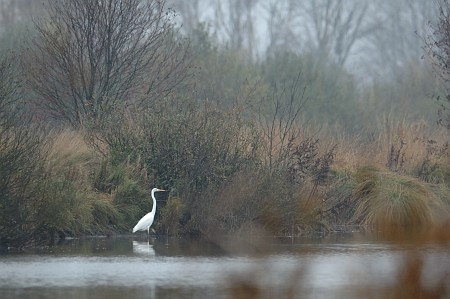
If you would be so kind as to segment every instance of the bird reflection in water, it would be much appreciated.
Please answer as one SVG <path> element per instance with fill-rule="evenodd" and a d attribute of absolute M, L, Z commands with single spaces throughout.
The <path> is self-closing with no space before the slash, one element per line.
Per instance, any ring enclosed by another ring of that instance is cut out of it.
<path fill-rule="evenodd" d="M 150 256 L 155 256 L 155 251 L 152 244 L 150 244 L 150 240 L 144 241 L 137 241 L 133 240 L 133 252 L 136 254 Z"/>

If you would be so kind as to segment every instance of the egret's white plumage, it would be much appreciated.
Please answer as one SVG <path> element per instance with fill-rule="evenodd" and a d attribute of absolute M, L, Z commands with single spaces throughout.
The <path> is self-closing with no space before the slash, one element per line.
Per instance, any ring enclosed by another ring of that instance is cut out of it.
<path fill-rule="evenodd" d="M 140 219 L 133 229 L 133 233 L 137 232 L 135 231 L 147 230 L 149 234 L 150 225 L 151 226 L 152 225 L 156 211 L 156 205 L 155 192 L 161 191 L 165 191 L 166 190 L 155 188 L 153 188 L 151 192 L 151 196 L 153 200 L 153 206 L 151 212 L 146 214 L 145 216 Z"/>

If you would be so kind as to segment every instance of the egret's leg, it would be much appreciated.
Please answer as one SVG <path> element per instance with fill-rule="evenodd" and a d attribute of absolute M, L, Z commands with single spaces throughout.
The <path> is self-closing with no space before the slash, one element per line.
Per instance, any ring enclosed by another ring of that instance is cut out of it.
<path fill-rule="evenodd" d="M 149 233 L 150 225 L 147 229 L 148 233 L 149 236 Z"/>

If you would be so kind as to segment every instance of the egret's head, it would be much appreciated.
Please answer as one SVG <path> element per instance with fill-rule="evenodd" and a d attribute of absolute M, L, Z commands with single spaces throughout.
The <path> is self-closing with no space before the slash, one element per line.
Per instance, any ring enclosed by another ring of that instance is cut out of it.
<path fill-rule="evenodd" d="M 165 191 L 167 190 L 157 188 L 153 188 L 152 191 L 154 192 Z"/>

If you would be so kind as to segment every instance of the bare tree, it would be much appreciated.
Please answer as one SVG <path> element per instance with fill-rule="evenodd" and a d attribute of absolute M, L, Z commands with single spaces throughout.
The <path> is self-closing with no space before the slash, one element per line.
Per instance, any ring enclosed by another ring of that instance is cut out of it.
<path fill-rule="evenodd" d="M 439 119 L 439 123 L 446 127 L 450 131 L 450 52 L 450 0 L 436 0 L 436 4 L 438 9 L 438 17 L 435 23 L 430 23 L 431 32 L 426 39 L 426 49 L 434 67 L 436 73 L 443 85 L 446 95 L 442 97 L 438 97 L 438 101 L 440 102 Z"/>
<path fill-rule="evenodd" d="M 31 88 L 37 95 L 37 105 L 58 120 L 66 122 L 74 126 L 79 126 L 88 121 L 94 121 L 106 115 L 116 107 L 125 103 L 132 103 L 142 107 L 146 107 L 163 98 L 180 85 L 188 75 L 187 52 L 182 41 L 178 39 L 173 26 L 174 11 L 166 10 L 164 1 L 152 0 L 48 0 L 47 17 L 36 22 L 37 36 L 33 41 L 30 51 L 24 55 L 25 66 Z"/>
<path fill-rule="evenodd" d="M 268 2 L 264 7 L 267 14 L 267 44 L 266 55 L 270 56 L 272 53 L 276 52 L 281 48 L 287 51 L 291 51 L 293 52 L 300 47 L 300 41 L 297 36 L 296 23 L 297 16 L 296 9 L 297 5 L 292 1 L 278 1 L 274 0 Z"/>
<path fill-rule="evenodd" d="M 354 52 L 358 42 L 362 41 L 373 33 L 377 28 L 377 24 L 368 15 L 370 2 L 366 0 L 305 0 L 301 1 L 287 0 L 285 1 L 267 1 L 264 8 L 267 16 L 268 47 L 266 51 L 268 55 L 281 49 L 296 52 L 308 52 L 316 54 L 320 61 L 327 59 L 343 66 Z"/>
<path fill-rule="evenodd" d="M 268 95 L 268 99 L 262 99 L 270 104 L 269 111 L 263 111 L 265 105 L 260 105 L 260 110 L 258 114 L 258 118 L 259 124 L 262 129 L 263 136 L 266 142 L 263 146 L 264 153 L 263 157 L 267 157 L 265 162 L 270 171 L 278 170 L 286 166 L 287 162 L 295 140 L 301 133 L 298 127 L 299 120 L 301 113 L 305 110 L 305 106 L 309 99 L 305 94 L 305 88 L 301 86 L 301 73 L 290 84 L 286 84 L 280 89 L 275 85 L 272 93 Z"/>
<path fill-rule="evenodd" d="M 344 65 L 356 43 L 358 41 L 373 33 L 376 27 L 368 21 L 367 14 L 369 6 L 369 1 L 353 0 L 349 1 L 339 0 L 310 0 L 303 3 L 299 7 L 302 18 L 307 21 L 303 21 L 304 26 L 310 51 L 318 53 L 320 57 L 327 58 L 331 58 L 340 65 Z"/>
<path fill-rule="evenodd" d="M 16 57 L 12 55 L 3 55 L 0 59 L 0 184 L 0 249 L 4 246 L 21 246 L 32 241 L 35 231 L 32 224 L 37 201 L 37 189 L 35 183 L 39 181 L 39 177 L 42 172 L 42 163 L 43 159 L 41 146 L 43 145 L 40 132 L 37 128 L 28 126 L 25 121 L 27 117 L 24 112 L 21 94 L 21 86 L 20 81 L 17 77 L 16 67 L 17 61 Z"/>
<path fill-rule="evenodd" d="M 180 15 L 179 16 L 181 19 L 181 24 L 183 31 L 188 33 L 193 32 L 202 21 L 204 13 L 207 7 L 203 2 L 205 1 L 199 0 L 192 0 L 188 1 L 182 0 L 169 0 L 167 5 L 172 5 L 175 9 Z"/>
<path fill-rule="evenodd" d="M 257 21 L 259 5 L 260 0 L 216 0 L 212 1 L 198 0 L 187 1 L 179 0 L 169 0 L 169 3 L 174 6 L 180 14 L 182 24 L 184 32 L 191 33 L 198 29 L 200 24 L 206 24 L 215 35 L 232 49 L 239 51 L 244 51 L 248 54 L 253 55 L 257 54 L 256 41 L 256 35 L 255 21 Z"/>
<path fill-rule="evenodd" d="M 233 0 L 221 1 L 215 1 L 214 8 L 215 15 L 214 20 L 214 27 L 217 32 L 219 32 L 219 35 L 223 34 L 231 49 L 241 51 L 243 50 L 252 55 L 256 52 L 255 43 L 255 32 L 254 23 L 255 19 L 254 12 L 258 4 L 258 0 Z"/>
<path fill-rule="evenodd" d="M 365 0 L 286 0 L 282 1 L 268 0 L 248 0 L 244 1 L 234 0 L 205 2 L 198 0 L 189 2 L 177 0 L 173 0 L 180 9 L 184 24 L 194 24 L 194 21 L 187 19 L 196 18 L 196 22 L 206 21 L 218 38 L 226 43 L 233 49 L 246 52 L 254 56 L 265 51 L 268 55 L 281 49 L 295 52 L 306 51 L 317 54 L 324 58 L 329 58 L 340 65 L 344 65 L 356 47 L 357 43 L 373 33 L 377 28 L 377 24 L 373 22 L 377 18 L 372 18 L 368 14 L 371 1 Z M 267 41 L 267 49 L 256 49 L 262 40 Z M 264 21 L 266 30 L 257 30 Z"/>
<path fill-rule="evenodd" d="M 0 139 L 4 131 L 11 126 L 15 119 L 15 114 L 17 113 L 16 108 L 18 105 L 20 97 L 19 93 L 20 87 L 20 83 L 14 70 L 15 66 L 17 62 L 15 57 L 11 55 L 5 55 L 0 58 Z"/>
<path fill-rule="evenodd" d="M 420 65 L 423 54 L 423 38 L 425 37 L 428 23 L 436 18 L 436 11 L 434 1 L 411 0 L 399 0 L 395 1 L 387 0 L 380 0 L 377 5 L 372 7 L 370 14 L 373 18 L 377 18 L 378 29 L 369 37 L 367 47 L 365 52 L 370 53 L 366 58 L 369 63 L 367 63 L 376 77 L 393 78 L 389 75 L 398 75 L 403 73 L 406 66 L 412 62 Z"/>

